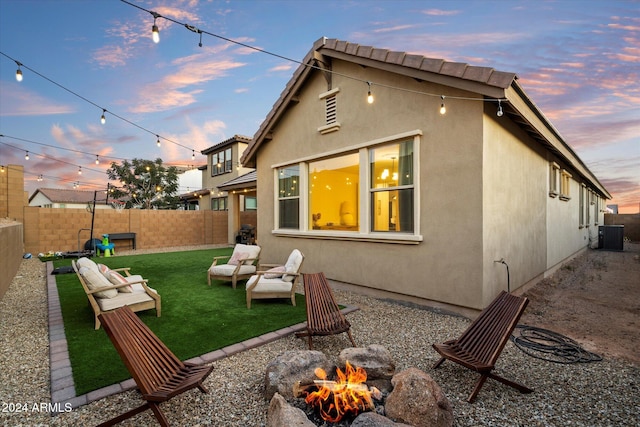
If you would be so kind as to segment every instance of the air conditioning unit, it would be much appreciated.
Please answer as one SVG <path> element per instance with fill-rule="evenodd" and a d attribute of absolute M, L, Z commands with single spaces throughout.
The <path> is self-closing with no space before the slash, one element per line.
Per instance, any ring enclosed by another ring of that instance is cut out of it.
<path fill-rule="evenodd" d="M 624 225 L 605 225 L 603 226 L 599 226 L 598 237 L 598 248 L 600 249 L 618 251 L 623 251 L 624 247 L 623 243 L 624 231 Z"/>

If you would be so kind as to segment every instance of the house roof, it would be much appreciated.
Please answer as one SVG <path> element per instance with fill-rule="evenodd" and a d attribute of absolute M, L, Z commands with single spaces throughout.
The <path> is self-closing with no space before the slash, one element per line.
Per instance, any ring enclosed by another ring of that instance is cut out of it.
<path fill-rule="evenodd" d="M 75 203 L 77 204 L 93 202 L 94 198 L 94 191 L 82 190 L 58 189 L 46 188 L 38 188 L 29 199 L 29 203 L 38 193 L 40 193 L 49 199 L 53 203 Z M 98 198 L 98 200 L 105 200 L 102 198 Z"/>
<path fill-rule="evenodd" d="M 232 137 L 226 140 L 220 142 L 212 146 L 201 151 L 201 154 L 206 155 L 210 153 L 218 150 L 228 145 L 231 145 L 238 142 L 247 143 L 247 144 L 251 142 L 251 137 L 236 134 Z M 206 164 L 205 167 L 206 169 Z"/>
<path fill-rule="evenodd" d="M 217 188 L 223 191 L 230 191 L 254 187 L 256 187 L 257 179 L 257 170 L 252 171 L 247 173 L 239 176 L 224 183 L 218 186 Z"/>
<path fill-rule="evenodd" d="M 330 63 L 333 58 L 358 64 L 364 67 L 375 68 L 417 79 L 469 91 L 490 99 L 501 100 L 504 113 L 527 133 L 530 137 L 561 158 L 578 173 L 593 184 L 605 198 L 611 198 L 610 194 L 580 159 L 542 112 L 526 94 L 519 84 L 515 73 L 499 71 L 489 67 L 480 67 L 458 62 L 452 62 L 409 53 L 371 47 L 334 39 L 321 38 L 317 40 L 300 64 L 250 142 L 241 159 L 241 163 L 247 167 L 256 167 L 256 154 L 262 144 L 272 139 L 271 131 L 286 112 L 290 104 L 298 103 L 297 95 L 311 72 L 318 70 L 326 73 L 327 79 L 331 78 Z"/>

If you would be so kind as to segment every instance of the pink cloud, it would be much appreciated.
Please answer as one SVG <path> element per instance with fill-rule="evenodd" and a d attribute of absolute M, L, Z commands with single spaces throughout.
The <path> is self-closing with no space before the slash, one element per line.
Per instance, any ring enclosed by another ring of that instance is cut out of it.
<path fill-rule="evenodd" d="M 40 116 L 66 114 L 75 112 L 75 109 L 68 105 L 60 104 L 47 99 L 33 92 L 25 85 L 13 85 L 4 83 L 0 83 L 0 91 L 2 95 L 0 98 L 0 116 Z"/>

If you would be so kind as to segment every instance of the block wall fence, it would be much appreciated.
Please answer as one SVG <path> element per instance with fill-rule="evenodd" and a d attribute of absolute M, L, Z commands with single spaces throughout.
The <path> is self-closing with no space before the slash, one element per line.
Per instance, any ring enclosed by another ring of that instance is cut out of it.
<path fill-rule="evenodd" d="M 93 237 L 101 239 L 103 234 L 118 233 L 136 233 L 136 248 L 141 249 L 216 244 L 229 244 L 227 228 L 228 216 L 226 211 L 168 211 L 127 209 L 128 210 L 95 210 Z M 35 255 L 52 251 L 76 251 L 84 249 L 84 245 L 90 238 L 92 215 L 87 209 L 63 209 L 32 207 L 24 207 L 24 251 Z M 255 226 L 257 222 L 257 214 L 253 212 L 241 216 L 242 223 L 249 223 Z M 127 241 L 115 241 L 116 254 L 119 246 L 129 248 Z"/>

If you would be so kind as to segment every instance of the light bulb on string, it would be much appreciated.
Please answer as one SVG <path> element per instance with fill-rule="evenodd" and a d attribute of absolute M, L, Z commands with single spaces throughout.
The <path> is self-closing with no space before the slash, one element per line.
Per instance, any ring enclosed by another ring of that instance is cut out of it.
<path fill-rule="evenodd" d="M 155 135 L 157 136 L 157 139 L 156 143 L 157 147 L 160 147 L 161 145 L 159 137 L 159 135 Z"/>
<path fill-rule="evenodd" d="M 196 151 L 192 150 L 192 157 L 191 157 L 193 161 L 195 158 L 195 152 Z"/>
<path fill-rule="evenodd" d="M 4 165 L 0 165 L 0 173 L 4 173 L 5 171 Z"/>
<path fill-rule="evenodd" d="M 30 156 L 29 158 L 29 151 L 26 151 L 25 158 L 25 160 L 29 160 Z"/>
<path fill-rule="evenodd" d="M 154 19 L 154 22 L 152 26 L 152 38 L 153 42 L 157 44 L 160 40 L 159 31 L 158 27 L 156 23 L 157 18 L 161 16 L 158 13 L 154 12 L 149 12 L 153 15 Z"/>
<path fill-rule="evenodd" d="M 97 166 L 100 162 L 99 159 L 99 155 L 96 155 L 95 163 Z"/>
<path fill-rule="evenodd" d="M 106 123 L 106 119 L 105 115 L 106 111 L 107 110 L 103 109 L 103 112 L 100 119 L 101 123 L 101 124 L 105 124 Z"/>
<path fill-rule="evenodd" d="M 446 108 L 444 100 L 445 96 L 443 95 L 441 95 L 441 100 L 442 100 L 439 112 L 440 112 L 441 115 L 444 115 L 446 112 Z"/>
<path fill-rule="evenodd" d="M 498 106 L 497 115 L 498 117 L 502 117 L 503 115 L 503 110 L 501 104 L 501 100 L 498 100 Z"/>
<path fill-rule="evenodd" d="M 82 168 L 83 167 L 79 166 L 78 171 L 78 175 L 82 175 Z"/>
<path fill-rule="evenodd" d="M 22 71 L 20 67 L 22 65 L 19 61 L 15 61 L 18 67 L 17 71 L 16 72 L 16 79 L 19 83 L 20 82 L 23 80 L 23 76 Z"/>
<path fill-rule="evenodd" d="M 375 101 L 374 100 L 371 90 L 371 82 L 367 82 L 368 86 L 367 102 L 370 104 L 371 104 Z"/>

